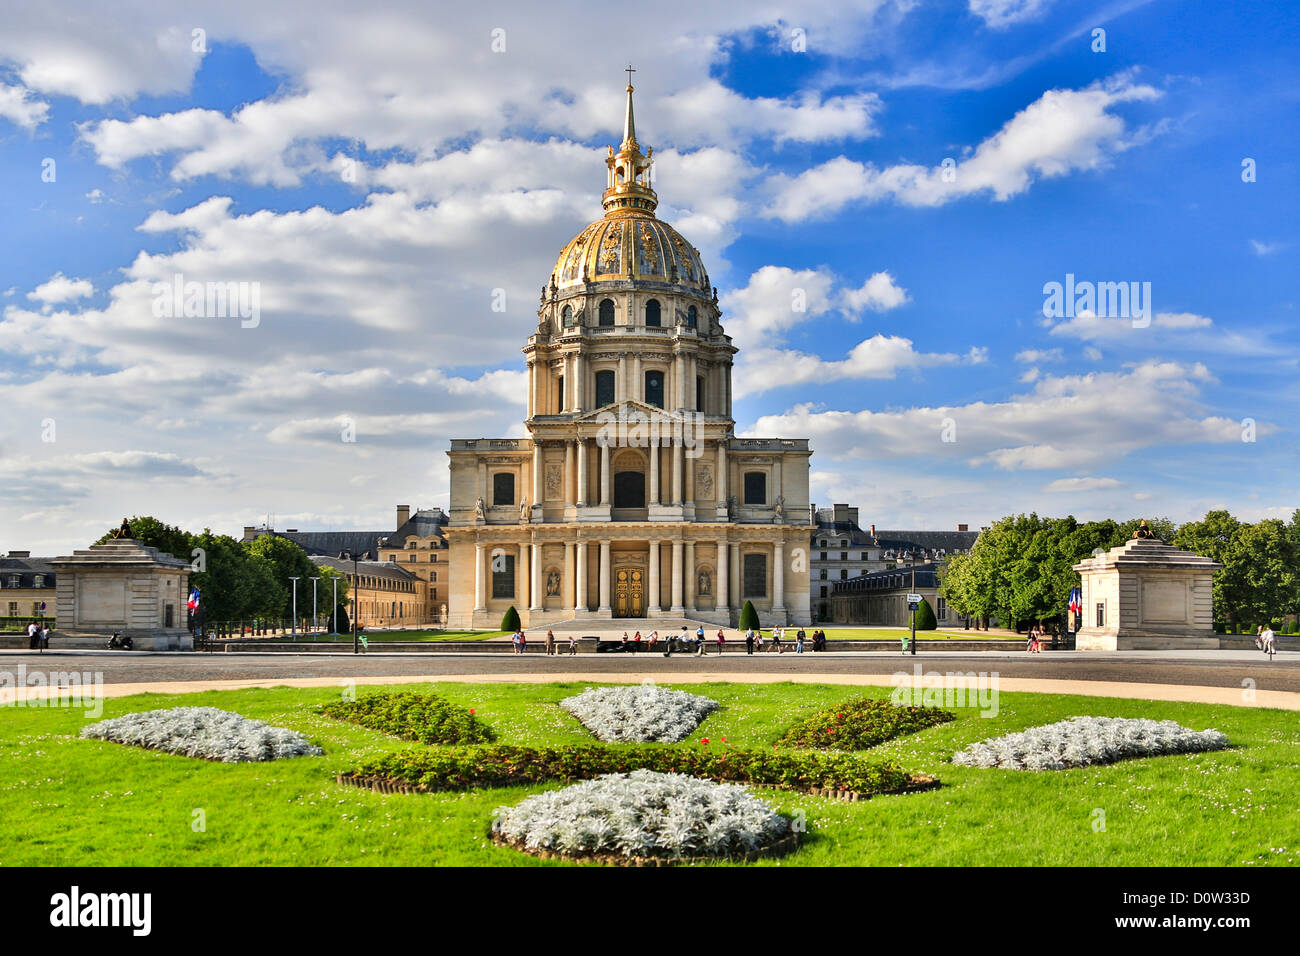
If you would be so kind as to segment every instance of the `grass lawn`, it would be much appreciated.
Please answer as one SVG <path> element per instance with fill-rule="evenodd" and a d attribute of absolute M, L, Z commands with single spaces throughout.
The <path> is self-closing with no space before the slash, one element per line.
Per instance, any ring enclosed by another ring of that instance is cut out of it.
<path fill-rule="evenodd" d="M 474 641 L 503 636 L 510 632 L 498 630 L 489 631 L 481 630 L 447 630 L 428 629 L 424 630 L 394 631 L 367 631 L 363 632 L 369 642 L 426 642 L 449 641 Z M 353 638 L 351 633 L 335 635 L 318 633 L 316 634 L 299 634 L 298 642 L 307 641 L 352 643 Z M 274 642 L 290 642 L 289 638 L 285 637 Z"/>
<path fill-rule="evenodd" d="M 944 785 L 938 790 L 844 804 L 785 791 L 756 789 L 783 813 L 805 816 L 806 843 L 792 855 L 749 865 L 1275 865 L 1300 863 L 1300 713 L 1250 708 L 1003 692 L 996 718 L 958 708 L 958 720 L 885 744 L 873 752 L 898 757 L 909 770 L 936 775 Z M 76 737 L 88 719 L 82 710 L 10 706 L 0 710 L 0 865 L 561 865 L 493 845 L 485 834 L 494 808 L 547 788 L 528 786 L 425 795 L 385 795 L 336 786 L 334 775 L 377 751 L 418 746 L 315 714 L 338 690 L 274 688 L 108 699 L 102 717 L 167 706 L 210 705 L 300 730 L 325 749 L 325 756 L 257 764 L 225 765 Z M 1078 770 L 1036 773 L 956 767 L 946 761 L 953 752 L 977 740 L 1077 715 L 1167 717 L 1194 729 L 1217 728 L 1230 736 L 1234 749 L 1196 755 L 1162 757 Z M 768 747 L 792 722 L 821 707 L 864 693 L 886 697 L 889 689 L 815 685 L 678 685 L 722 704 L 683 746 L 698 746 L 701 735 L 743 747 Z M 431 689 L 475 710 L 507 743 L 591 743 L 591 736 L 555 702 L 592 684 L 439 684 L 402 686 L 402 690 Z"/>

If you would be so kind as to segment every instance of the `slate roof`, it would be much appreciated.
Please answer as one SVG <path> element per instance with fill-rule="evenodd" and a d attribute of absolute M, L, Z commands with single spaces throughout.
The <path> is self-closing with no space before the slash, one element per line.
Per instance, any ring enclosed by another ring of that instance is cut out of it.
<path fill-rule="evenodd" d="M 912 587 L 912 566 L 905 565 L 894 569 L 870 572 L 836 583 L 833 590 L 834 593 L 844 593 L 870 591 L 909 591 Z M 935 562 L 915 565 L 915 586 L 919 588 L 936 588 L 939 584 L 939 564 Z"/>
<path fill-rule="evenodd" d="M 56 574 L 49 562 L 53 561 L 54 557 L 28 557 L 24 558 L 0 557 L 0 588 L 7 588 L 9 580 L 14 573 L 19 574 L 19 588 L 32 588 L 36 586 L 34 580 L 36 574 L 44 575 L 43 588 L 54 588 L 56 581 Z"/>
<path fill-rule="evenodd" d="M 894 550 L 904 549 L 908 550 L 923 549 L 930 551 L 941 549 L 948 553 L 971 550 L 979 535 L 979 531 L 932 531 L 882 530 L 878 529 L 875 535 L 881 547 Z"/>
<path fill-rule="evenodd" d="M 421 580 L 405 569 L 393 562 L 376 562 L 362 561 L 357 564 L 358 573 L 404 583 L 414 583 Z M 341 560 L 336 557 L 317 555 L 313 555 L 309 558 L 317 565 L 329 567 L 342 573 L 350 575 L 353 569 L 353 562 Z"/>
<path fill-rule="evenodd" d="M 399 528 L 384 540 L 384 546 L 390 548 L 404 548 L 409 537 L 426 538 L 431 536 L 444 537 L 442 529 L 449 521 L 449 517 L 439 508 L 418 510 Z"/>
<path fill-rule="evenodd" d="M 333 531 L 311 532 L 289 531 L 269 531 L 265 533 L 275 535 L 291 541 L 303 548 L 309 556 L 325 556 L 336 558 L 339 553 L 346 550 L 350 553 L 367 552 L 377 556 L 378 552 L 379 542 L 388 532 L 382 531 Z"/>

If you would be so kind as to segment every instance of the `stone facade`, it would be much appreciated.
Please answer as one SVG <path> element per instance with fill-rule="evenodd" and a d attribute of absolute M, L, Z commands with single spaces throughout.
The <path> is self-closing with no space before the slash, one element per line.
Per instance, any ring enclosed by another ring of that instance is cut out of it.
<path fill-rule="evenodd" d="M 59 646 L 101 646 L 115 630 L 131 637 L 137 650 L 187 650 L 193 647 L 192 637 L 186 629 L 189 563 L 130 538 L 118 538 L 50 561 L 57 574 L 56 599 Z"/>
<path fill-rule="evenodd" d="M 1078 650 L 1141 650 L 1182 648 L 1218 648 L 1221 644 L 1213 629 L 1212 585 L 1214 572 L 1223 567 L 1207 557 L 1188 552 L 1151 537 L 1138 537 L 1074 566 L 1081 576 L 1083 626 L 1075 636 Z"/>
<path fill-rule="evenodd" d="M 752 601 L 765 624 L 810 623 L 808 461 L 807 440 L 735 438 L 730 371 L 737 349 L 722 328 L 717 299 L 697 250 L 653 214 L 658 200 L 650 185 L 652 161 L 637 144 L 629 85 L 624 138 L 618 152 L 609 149 L 604 215 L 563 247 L 538 308 L 539 324 L 523 349 L 528 365 L 528 438 L 456 440 L 450 451 L 450 520 L 445 532 L 455 573 L 449 588 L 449 627 L 495 627 L 511 605 L 528 627 L 575 618 L 691 618 L 732 625 L 746 599 Z"/>

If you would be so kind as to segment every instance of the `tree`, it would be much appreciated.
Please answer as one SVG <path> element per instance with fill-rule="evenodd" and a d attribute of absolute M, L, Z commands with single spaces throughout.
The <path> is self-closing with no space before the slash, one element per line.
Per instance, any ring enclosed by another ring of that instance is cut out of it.
<path fill-rule="evenodd" d="M 738 619 L 738 629 L 742 631 L 746 631 L 750 629 L 758 630 L 760 626 L 759 618 L 755 609 L 751 601 L 746 600 L 743 606 Z"/>
<path fill-rule="evenodd" d="M 937 627 L 937 620 L 934 612 L 927 600 L 922 599 L 915 613 L 915 627 L 917 631 L 926 630 L 935 630 Z"/>
<path fill-rule="evenodd" d="M 160 551 L 187 562 L 191 560 L 190 536 L 178 527 L 169 525 L 151 516 L 135 516 L 128 519 L 134 539 L 147 546 L 156 548 Z M 98 539 L 94 544 L 102 544 L 112 539 L 119 529 L 115 526 Z"/>
<path fill-rule="evenodd" d="M 283 589 L 276 583 L 273 564 L 265 559 L 251 554 L 237 541 L 229 536 L 213 534 L 210 529 L 204 529 L 203 534 L 190 536 L 191 549 L 198 549 L 194 560 L 197 570 L 190 575 L 191 586 L 200 589 L 204 619 L 210 622 L 247 620 L 278 615 L 283 602 Z"/>
<path fill-rule="evenodd" d="M 1286 526 L 1280 519 L 1266 519 L 1254 524 L 1241 524 L 1228 552 L 1240 581 L 1241 586 L 1236 609 L 1240 619 L 1251 625 L 1269 624 L 1278 626 L 1294 599 L 1297 573 Z"/>
<path fill-rule="evenodd" d="M 521 622 L 517 610 L 512 604 L 504 614 L 501 624 L 501 630 L 511 632 L 519 630 Z"/>
<path fill-rule="evenodd" d="M 263 534 L 245 545 L 248 553 L 267 560 L 272 567 L 272 575 L 277 585 L 283 589 L 279 607 L 274 613 L 282 617 L 290 617 L 293 611 L 293 576 L 305 580 L 321 572 L 300 546 L 289 540 L 272 534 Z M 300 599 L 297 607 L 300 612 L 305 608 Z"/>
<path fill-rule="evenodd" d="M 1173 542 L 1177 547 L 1206 556 L 1225 566 L 1214 575 L 1213 592 L 1213 613 L 1216 620 L 1227 621 L 1235 630 L 1242 619 L 1240 610 L 1246 602 L 1245 574 L 1240 550 L 1235 546 L 1242 524 L 1226 510 L 1215 510 L 1207 513 L 1202 521 L 1185 523 L 1178 528 Z"/>

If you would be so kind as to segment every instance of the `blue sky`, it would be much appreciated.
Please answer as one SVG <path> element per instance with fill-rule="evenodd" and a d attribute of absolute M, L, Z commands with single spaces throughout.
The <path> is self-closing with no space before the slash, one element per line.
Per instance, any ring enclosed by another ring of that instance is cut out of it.
<path fill-rule="evenodd" d="M 454 16 L 424 4 L 321 4 L 309 21 L 274 3 L 190 3 L 179 15 L 128 2 L 112 12 L 68 1 L 13 15 L 0 44 L 0 211 L 7 225 L 0 276 L 1 545 L 50 554 L 83 545 L 126 514 L 153 513 L 177 524 L 232 533 L 271 514 L 281 528 L 389 527 L 394 503 L 446 505 L 448 439 L 522 433 L 525 394 L 520 347 L 535 325 L 536 297 L 565 241 L 600 212 L 604 147 L 620 138 L 625 64 L 634 64 L 639 140 L 655 147 L 659 213 L 702 250 L 736 345 L 737 433 L 812 438 L 812 499 L 850 502 L 879 527 L 979 526 L 1011 511 L 1185 520 L 1224 506 L 1245 517 L 1288 516 L 1300 503 L 1295 412 L 1300 396 L 1300 342 L 1295 311 L 1300 10 L 1289 4 L 989 0 L 780 4 L 660 3 L 650 21 L 622 27 L 595 4 L 490 4 Z M 153 287 L 180 273 L 191 280 L 257 285 L 258 320 L 155 316 Z M 1098 312 L 1045 318 L 1045 283 L 1081 281 L 1150 283 L 1148 321 Z M 506 311 L 490 310 L 495 289 L 506 289 Z"/>

